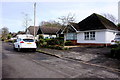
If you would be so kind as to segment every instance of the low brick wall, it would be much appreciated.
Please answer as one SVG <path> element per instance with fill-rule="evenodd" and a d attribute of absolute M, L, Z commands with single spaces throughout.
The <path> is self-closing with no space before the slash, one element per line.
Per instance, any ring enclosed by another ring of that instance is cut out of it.
<path fill-rule="evenodd" d="M 108 43 L 107 44 L 103 43 L 77 43 L 77 40 L 70 40 L 68 41 L 72 41 L 74 45 L 79 45 L 92 46 L 110 46 L 112 44 Z"/>
<path fill-rule="evenodd" d="M 112 44 L 108 44 L 96 43 L 77 43 L 77 45 L 83 45 L 96 46 L 110 46 Z"/>

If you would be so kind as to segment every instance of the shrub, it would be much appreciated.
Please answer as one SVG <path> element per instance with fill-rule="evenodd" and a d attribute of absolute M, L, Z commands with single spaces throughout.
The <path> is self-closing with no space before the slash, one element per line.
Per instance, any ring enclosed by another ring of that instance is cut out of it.
<path fill-rule="evenodd" d="M 118 47 L 114 48 L 111 49 L 111 57 L 118 58 L 119 60 L 120 56 L 120 44 Z"/>
<path fill-rule="evenodd" d="M 13 36 L 10 34 L 9 34 L 7 35 L 7 39 L 9 39 Z"/>
<path fill-rule="evenodd" d="M 7 42 L 14 43 L 14 40 L 4 40 L 4 42 Z"/>
<path fill-rule="evenodd" d="M 47 41 L 46 43 L 44 39 L 39 39 L 39 41 L 36 41 L 37 46 L 40 47 L 41 47 L 47 44 Z"/>
<path fill-rule="evenodd" d="M 38 39 L 44 39 L 43 35 L 41 33 L 38 37 Z"/>
<path fill-rule="evenodd" d="M 1 41 L 4 41 L 4 38 L 1 38 Z"/>
<path fill-rule="evenodd" d="M 46 39 L 47 45 L 60 45 L 60 41 L 57 39 Z"/>
<path fill-rule="evenodd" d="M 58 37 L 55 39 L 64 40 L 64 37 Z"/>
<path fill-rule="evenodd" d="M 66 41 L 65 44 L 67 46 L 69 46 L 74 45 L 72 41 Z"/>

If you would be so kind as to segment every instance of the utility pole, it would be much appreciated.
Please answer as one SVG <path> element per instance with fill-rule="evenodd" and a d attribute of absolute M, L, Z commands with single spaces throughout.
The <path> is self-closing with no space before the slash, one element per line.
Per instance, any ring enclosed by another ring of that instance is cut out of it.
<path fill-rule="evenodd" d="M 35 31 L 36 19 L 36 1 L 34 4 L 34 42 L 35 40 Z"/>

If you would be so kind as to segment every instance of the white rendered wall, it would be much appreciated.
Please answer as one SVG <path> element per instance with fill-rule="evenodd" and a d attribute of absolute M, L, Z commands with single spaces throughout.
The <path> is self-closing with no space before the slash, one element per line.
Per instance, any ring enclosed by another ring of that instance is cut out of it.
<path fill-rule="evenodd" d="M 77 43 L 111 43 L 111 39 L 112 41 L 115 37 L 116 33 L 115 32 L 117 31 L 102 30 L 104 31 L 95 31 L 95 40 L 84 40 L 84 32 L 81 32 L 77 34 Z"/>
<path fill-rule="evenodd" d="M 116 33 L 113 31 L 106 31 L 106 41 L 105 39 L 106 43 L 111 43 L 111 39 L 112 41 L 115 37 Z"/>
<path fill-rule="evenodd" d="M 105 31 L 95 31 L 95 40 L 85 40 L 84 37 L 84 32 L 81 32 L 77 34 L 77 43 L 105 43 Z"/>
<path fill-rule="evenodd" d="M 56 38 L 56 35 L 52 35 L 44 34 L 43 35 L 44 38 L 48 37 L 52 37 Z"/>

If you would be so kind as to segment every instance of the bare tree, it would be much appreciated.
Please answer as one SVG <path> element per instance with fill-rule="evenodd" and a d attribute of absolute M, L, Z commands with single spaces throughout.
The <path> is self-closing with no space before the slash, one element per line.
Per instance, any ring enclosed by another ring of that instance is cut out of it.
<path fill-rule="evenodd" d="M 67 25 L 71 23 L 71 22 L 75 22 L 75 18 L 76 20 L 75 15 L 76 14 L 72 14 L 70 13 L 66 16 L 62 16 L 58 18 L 62 24 L 63 25 Z"/>
<path fill-rule="evenodd" d="M 111 14 L 107 13 L 102 13 L 103 16 L 114 23 L 117 23 L 117 20 L 115 16 Z"/>
<path fill-rule="evenodd" d="M 24 16 L 23 19 L 24 17 L 23 21 L 23 25 L 25 28 L 27 33 L 28 26 L 30 25 L 30 21 L 32 21 L 32 19 L 30 19 L 29 15 L 25 13 L 24 14 L 23 12 Z"/>
<path fill-rule="evenodd" d="M 6 39 L 7 38 L 7 34 L 9 34 L 9 29 L 7 27 L 3 27 L 1 30 L 2 34 L 2 38 Z"/>
<path fill-rule="evenodd" d="M 59 28 L 63 26 L 58 22 L 50 20 L 51 21 L 42 21 L 40 24 L 40 26 L 49 27 L 59 27 Z"/>

